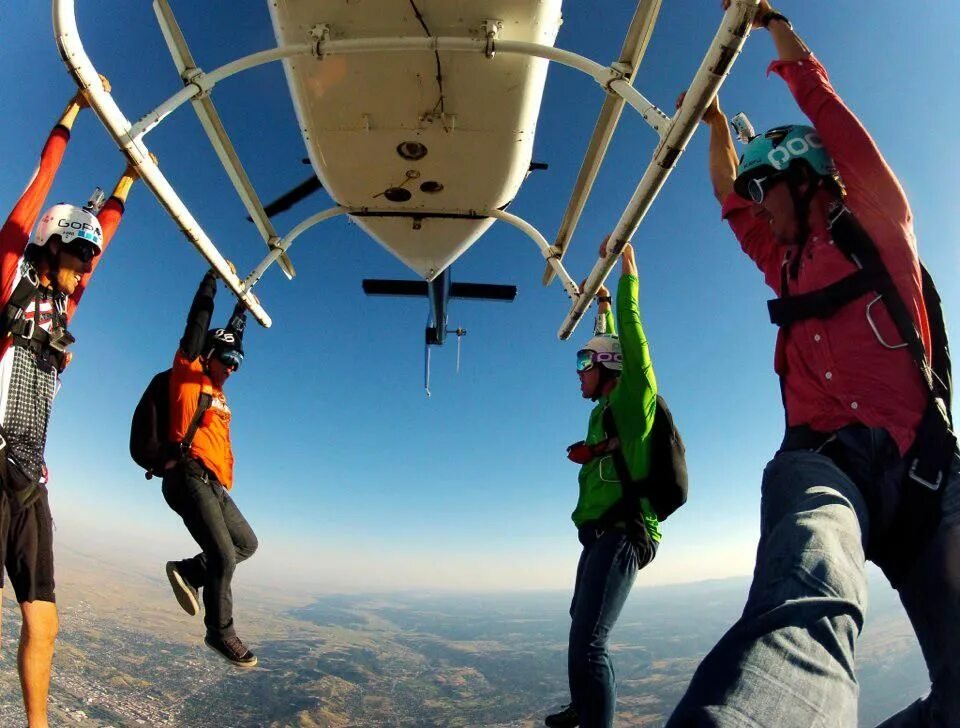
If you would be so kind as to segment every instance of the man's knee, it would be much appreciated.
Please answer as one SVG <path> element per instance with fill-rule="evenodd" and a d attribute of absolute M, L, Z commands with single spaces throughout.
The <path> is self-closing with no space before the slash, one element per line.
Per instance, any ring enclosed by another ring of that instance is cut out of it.
<path fill-rule="evenodd" d="M 570 631 L 569 649 L 571 660 L 585 664 L 596 660 L 607 653 L 607 632 L 595 629 L 582 629 L 575 626 Z"/>
<path fill-rule="evenodd" d="M 22 603 L 21 608 L 23 619 L 22 633 L 25 640 L 31 643 L 53 645 L 59 630 L 59 622 L 55 604 L 50 602 L 35 601 Z"/>
<path fill-rule="evenodd" d="M 827 458 L 818 454 L 804 451 L 778 454 L 766 467 L 763 481 L 762 534 L 761 549 L 757 558 L 776 573 L 766 575 L 774 578 L 786 576 L 784 571 L 796 570 L 812 581 L 823 585 L 827 596 L 849 597 L 863 603 L 866 597 L 864 535 L 869 526 L 864 500 L 853 482 Z"/>
<path fill-rule="evenodd" d="M 249 539 L 236 547 L 236 561 L 239 562 L 248 559 L 257 551 L 259 544 L 258 540 L 255 534 L 251 533 Z"/>

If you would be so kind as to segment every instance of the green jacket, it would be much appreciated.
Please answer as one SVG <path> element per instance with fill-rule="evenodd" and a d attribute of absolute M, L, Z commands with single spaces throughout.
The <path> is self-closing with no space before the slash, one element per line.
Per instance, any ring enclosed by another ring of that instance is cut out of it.
<path fill-rule="evenodd" d="M 638 301 L 639 279 L 632 275 L 623 275 L 618 285 L 616 299 L 616 327 L 612 311 L 606 315 L 607 334 L 619 333 L 623 359 L 623 369 L 618 382 L 608 396 L 601 397 L 590 415 L 586 443 L 593 444 L 606 439 L 602 418 L 604 407 L 610 406 L 620 435 L 621 445 L 632 476 L 636 479 L 647 477 L 650 469 L 650 435 L 656 410 L 657 386 L 647 341 L 642 327 Z M 621 498 L 622 490 L 612 457 L 608 455 L 593 460 L 582 466 L 579 473 L 579 499 L 572 518 L 577 527 L 588 521 L 598 519 Z M 648 532 L 653 540 L 659 542 L 661 537 L 658 520 L 648 500 L 642 497 L 640 504 Z"/>

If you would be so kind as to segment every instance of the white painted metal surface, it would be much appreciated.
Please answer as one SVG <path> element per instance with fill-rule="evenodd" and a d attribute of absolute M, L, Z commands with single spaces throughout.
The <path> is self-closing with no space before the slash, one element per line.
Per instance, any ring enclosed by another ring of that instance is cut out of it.
<path fill-rule="evenodd" d="M 279 238 L 238 156 L 209 94 L 202 93 L 191 100 L 202 126 L 244 206 L 268 247 L 279 243 Z M 153 7 L 169 50 L 181 77 L 185 82 L 201 79 L 203 75 L 195 61 L 167 0 L 154 0 Z M 278 264 L 290 280 L 295 274 L 292 263 L 284 252 L 278 256 Z"/>
<path fill-rule="evenodd" d="M 560 261 L 565 255 L 620 118 L 625 102 L 623 97 L 610 93 L 604 101 L 569 201 L 556 236 L 554 244 L 559 251 Z M 662 0 L 640 0 L 627 32 L 618 62 L 626 74 L 626 81 L 632 83 L 643 59 L 659 13 Z M 553 266 L 548 265 L 544 271 L 543 285 L 550 285 L 555 274 Z"/>
<path fill-rule="evenodd" d="M 279 45 L 308 43 L 319 38 L 310 30 L 325 24 L 330 42 L 397 39 L 417 41 L 423 50 L 401 54 L 368 46 L 364 53 L 347 55 L 322 43 L 322 59 L 288 58 L 284 63 L 305 144 L 319 179 L 336 202 L 350 208 L 371 207 L 410 212 L 426 209 L 460 215 L 470 210 L 498 209 L 513 200 L 530 166 L 533 140 L 548 64 L 539 58 L 515 54 L 488 59 L 483 53 L 435 52 L 411 3 L 394 0 L 271 0 L 270 9 Z M 552 46 L 560 24 L 560 0 L 414 0 L 430 35 L 485 43 L 484 21 L 499 20 L 497 43 L 513 40 Z M 493 219 L 427 219 L 418 224 L 404 217 L 359 217 L 356 222 L 415 272 L 429 280 L 447 267 L 493 224 Z M 396 151 L 403 142 L 422 143 L 428 152 L 422 159 L 405 159 Z M 410 199 L 395 202 L 387 190 Z"/>

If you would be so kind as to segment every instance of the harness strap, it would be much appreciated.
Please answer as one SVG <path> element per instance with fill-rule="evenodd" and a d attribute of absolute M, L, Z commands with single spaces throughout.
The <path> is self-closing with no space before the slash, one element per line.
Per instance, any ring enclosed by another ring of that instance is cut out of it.
<path fill-rule="evenodd" d="M 643 495 L 641 488 L 641 482 L 634 479 L 629 470 L 629 466 L 624 455 L 618 431 L 611 406 L 607 405 L 604 409 L 602 415 L 602 421 L 608 443 L 616 443 L 615 447 L 610 448 L 608 452 L 612 459 L 621 484 L 622 494 L 620 500 L 609 508 L 602 518 L 602 522 L 623 521 L 628 531 L 636 525 L 636 517 L 640 515 L 639 500 Z"/>
<path fill-rule="evenodd" d="M 949 410 L 950 384 L 936 375 L 932 366 L 934 357 L 939 355 L 949 367 L 949 357 L 945 340 L 935 343 L 945 349 L 944 353 L 926 352 L 920 333 L 910 312 L 871 237 L 846 206 L 841 206 L 831 214 L 830 228 L 834 243 L 860 270 L 823 289 L 795 296 L 787 295 L 785 279 L 781 298 L 768 302 L 772 323 L 785 327 L 808 318 L 829 318 L 843 306 L 871 291 L 879 294 L 901 338 L 910 352 L 929 394 L 927 403 L 912 445 L 904 457 L 908 465 L 907 478 L 931 491 L 939 493 L 956 446 L 956 438 L 952 430 Z M 935 290 L 928 272 L 921 264 L 924 286 L 923 295 Z M 936 308 L 939 301 L 928 301 L 924 298 L 925 309 Z"/>
<path fill-rule="evenodd" d="M 181 453 L 185 454 L 189 451 L 193 440 L 200 426 L 201 420 L 205 412 L 212 405 L 212 395 L 201 391 L 198 401 L 198 404 L 184 437 L 180 444 Z"/>
<path fill-rule="evenodd" d="M 836 246 L 849 257 L 862 265 L 863 269 L 875 271 L 880 280 L 876 291 L 882 295 L 886 307 L 901 337 L 911 352 L 927 387 L 935 396 L 937 395 L 926 351 L 918 329 L 889 272 L 883 262 L 873 240 L 845 205 L 831 221 L 831 228 Z"/>
<path fill-rule="evenodd" d="M 35 296 L 39 287 L 39 282 L 33 267 L 27 267 L 20 278 L 0 316 L 0 331 L 4 335 L 15 332 L 15 327 L 22 328 L 24 320 L 24 311 Z"/>
<path fill-rule="evenodd" d="M 802 294 L 773 299 L 767 302 L 771 323 L 781 327 L 788 327 L 795 322 L 811 318 L 824 319 L 833 315 L 838 309 L 869 292 L 874 291 L 883 285 L 884 276 L 879 272 L 874 270 L 861 269 L 821 289 Z"/>
<path fill-rule="evenodd" d="M 832 284 L 818 290 L 798 295 L 789 295 L 784 284 L 781 297 L 767 302 L 771 323 L 785 328 L 799 321 L 811 318 L 825 319 L 833 315 L 843 306 L 872 291 L 880 294 L 899 334 L 909 349 L 920 371 L 927 388 L 938 397 L 941 393 L 937 391 L 922 340 L 913 319 L 880 255 L 873 241 L 847 207 L 842 206 L 830 220 L 830 228 L 836 247 L 858 266 L 859 270 Z"/>

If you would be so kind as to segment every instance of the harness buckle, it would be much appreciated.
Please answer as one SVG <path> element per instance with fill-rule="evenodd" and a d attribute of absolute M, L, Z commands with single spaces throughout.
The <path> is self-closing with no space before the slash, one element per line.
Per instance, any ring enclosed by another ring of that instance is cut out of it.
<path fill-rule="evenodd" d="M 62 354 L 66 353 L 67 348 L 72 344 L 75 343 L 75 337 L 64 329 L 51 334 L 48 344 L 50 348 Z"/>
<path fill-rule="evenodd" d="M 15 326 L 11 330 L 17 335 L 28 341 L 33 339 L 36 329 L 36 322 L 34 318 L 29 318 L 21 317 Z"/>
<path fill-rule="evenodd" d="M 920 458 L 914 458 L 908 472 L 908 477 L 915 482 L 932 491 L 939 491 L 943 480 L 943 470 L 938 470 L 935 481 L 928 480 L 918 473 L 917 470 Z"/>

